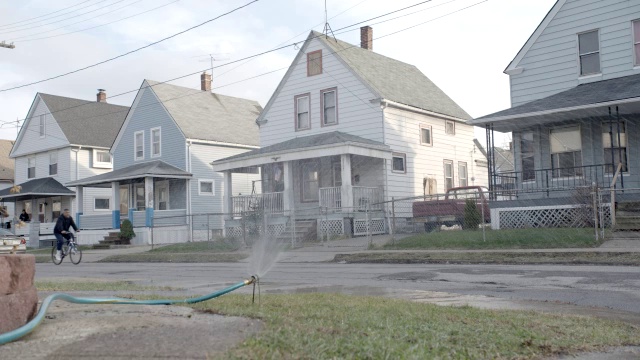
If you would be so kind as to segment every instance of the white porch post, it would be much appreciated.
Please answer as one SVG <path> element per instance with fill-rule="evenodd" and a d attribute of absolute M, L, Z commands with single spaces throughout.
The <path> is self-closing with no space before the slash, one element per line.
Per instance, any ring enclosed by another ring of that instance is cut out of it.
<path fill-rule="evenodd" d="M 111 202 L 112 220 L 112 229 L 120 229 L 120 218 L 121 217 L 120 210 L 120 186 L 119 182 L 111 182 L 112 190 Z"/>
<path fill-rule="evenodd" d="M 283 206 L 285 212 L 293 211 L 295 207 L 294 189 L 293 162 L 291 161 L 286 161 L 283 165 L 284 193 L 283 191 Z"/>
<path fill-rule="evenodd" d="M 341 205 L 343 209 L 346 209 L 346 212 L 352 212 L 354 204 L 353 203 L 352 172 L 351 167 L 351 154 L 342 154 L 341 157 Z"/>
<path fill-rule="evenodd" d="M 147 227 L 153 227 L 154 203 L 154 181 L 153 177 L 145 177 L 145 225 Z"/>
<path fill-rule="evenodd" d="M 83 214 L 84 200 L 84 188 L 81 186 L 77 186 L 76 189 L 76 222 L 78 227 L 80 228 L 81 226 L 81 218 Z"/>
<path fill-rule="evenodd" d="M 32 213 L 31 216 L 31 220 L 29 230 L 29 246 L 37 248 L 39 247 L 39 235 L 40 230 L 39 211 L 38 207 L 37 199 L 31 199 L 31 209 Z"/>
<path fill-rule="evenodd" d="M 224 211 L 228 219 L 233 219 L 233 202 L 232 198 L 233 194 L 232 181 L 232 172 L 229 170 L 224 172 Z"/>

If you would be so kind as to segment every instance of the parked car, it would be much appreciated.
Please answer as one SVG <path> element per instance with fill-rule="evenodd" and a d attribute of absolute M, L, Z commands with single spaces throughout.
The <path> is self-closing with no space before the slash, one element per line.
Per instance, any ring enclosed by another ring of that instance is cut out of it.
<path fill-rule="evenodd" d="M 443 225 L 450 226 L 458 225 L 462 226 L 464 223 L 464 213 L 467 200 L 470 199 L 475 200 L 477 209 L 481 215 L 484 214 L 484 222 L 490 222 L 490 213 L 488 205 L 488 188 L 477 186 L 450 188 L 444 196 L 444 199 L 437 197 L 423 201 L 417 201 L 412 204 L 413 215 L 415 223 L 424 223 L 425 231 L 429 232 Z"/>
<path fill-rule="evenodd" d="M 0 229 L 0 254 L 21 253 L 26 253 L 26 240 L 23 238 L 15 235 L 6 229 Z"/>

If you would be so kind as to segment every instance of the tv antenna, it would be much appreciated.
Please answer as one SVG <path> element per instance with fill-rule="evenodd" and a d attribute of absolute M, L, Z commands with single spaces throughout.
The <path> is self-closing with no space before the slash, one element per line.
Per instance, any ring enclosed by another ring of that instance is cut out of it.
<path fill-rule="evenodd" d="M 331 36 L 337 41 L 328 21 L 327 6 L 327 0 L 324 1 L 325 9 L 324 7 L 325 20 L 325 24 L 323 30 L 323 34 L 327 37 L 329 36 L 329 32 L 331 32 Z"/>
<path fill-rule="evenodd" d="M 213 67 L 214 69 L 213 62 L 216 61 L 224 61 L 229 60 L 231 59 L 227 56 L 223 56 L 225 55 L 229 55 L 225 53 L 221 54 L 216 54 L 213 53 L 209 54 L 197 56 L 193 58 L 208 57 L 209 57 L 209 59 L 199 60 L 199 62 L 210 62 L 211 72 L 212 76 L 213 74 Z"/>

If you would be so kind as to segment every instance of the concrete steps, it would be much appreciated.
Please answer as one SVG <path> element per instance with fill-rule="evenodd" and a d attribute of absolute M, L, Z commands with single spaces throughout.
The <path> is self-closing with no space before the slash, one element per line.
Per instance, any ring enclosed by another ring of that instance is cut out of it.
<path fill-rule="evenodd" d="M 616 223 L 615 230 L 611 236 L 611 239 L 638 240 L 640 241 L 640 202 L 621 202 L 616 205 Z"/>
<path fill-rule="evenodd" d="M 293 227 L 290 223 L 287 227 L 278 237 L 278 242 L 290 242 L 292 238 L 295 238 L 296 243 L 306 242 L 317 241 L 317 220 L 296 220 Z"/>
<path fill-rule="evenodd" d="M 119 232 L 109 232 L 107 236 L 105 236 L 103 240 L 99 241 L 99 244 L 95 244 L 93 245 L 93 249 L 107 249 L 111 248 L 112 245 L 129 245 L 129 241 L 124 241 L 120 239 Z"/>

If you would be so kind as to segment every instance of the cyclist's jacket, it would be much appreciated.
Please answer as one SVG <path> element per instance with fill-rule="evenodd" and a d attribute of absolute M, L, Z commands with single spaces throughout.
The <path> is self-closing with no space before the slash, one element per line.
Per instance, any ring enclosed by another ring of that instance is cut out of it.
<path fill-rule="evenodd" d="M 61 214 L 56 223 L 56 225 L 54 229 L 54 233 L 57 234 L 61 234 L 63 230 L 64 231 L 68 232 L 72 226 L 75 231 L 79 231 L 72 217 L 71 216 L 67 218 L 62 215 Z"/>

